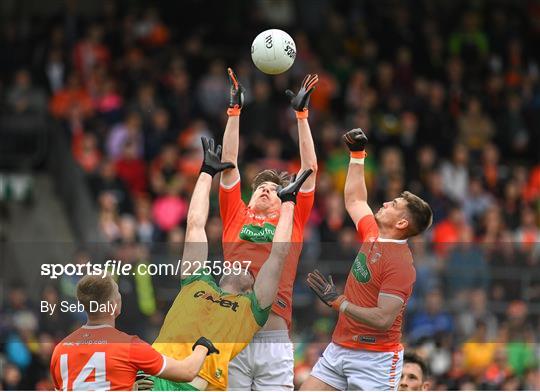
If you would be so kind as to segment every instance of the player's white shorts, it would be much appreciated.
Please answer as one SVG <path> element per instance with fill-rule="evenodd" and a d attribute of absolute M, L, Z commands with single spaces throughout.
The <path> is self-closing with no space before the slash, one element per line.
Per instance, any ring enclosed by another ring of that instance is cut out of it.
<path fill-rule="evenodd" d="M 290 340 L 287 329 L 277 331 L 261 331 L 255 334 L 253 339 L 246 348 L 235 357 L 229 364 L 228 385 L 228 390 L 293 390 L 294 366 L 294 362 L 293 345 Z"/>
<path fill-rule="evenodd" d="M 403 350 L 392 352 L 381 352 L 362 350 L 354 350 L 330 343 L 312 370 L 311 375 L 316 378 L 339 390 L 361 390 L 382 391 L 397 390 L 401 376 L 403 365 Z"/>

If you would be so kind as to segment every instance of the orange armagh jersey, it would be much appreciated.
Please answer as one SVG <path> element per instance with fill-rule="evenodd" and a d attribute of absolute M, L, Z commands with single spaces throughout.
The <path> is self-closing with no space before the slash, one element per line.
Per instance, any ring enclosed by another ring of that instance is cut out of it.
<path fill-rule="evenodd" d="M 221 216 L 223 223 L 223 233 L 222 237 L 224 256 L 225 260 L 231 261 L 251 261 L 250 269 L 255 277 L 270 253 L 274 234 L 279 217 L 279 212 L 267 217 L 258 216 L 241 200 L 241 186 L 239 181 L 231 187 L 220 186 L 219 199 Z M 287 324 L 290 328 L 292 312 L 292 301 L 293 285 L 295 278 L 303 240 L 303 231 L 309 217 L 314 201 L 314 190 L 309 192 L 300 192 L 297 197 L 297 201 L 294 213 L 291 250 L 285 264 L 276 298 L 272 307 L 272 311 L 286 320 Z"/>
<path fill-rule="evenodd" d="M 83 326 L 68 336 L 56 346 L 51 359 L 50 371 L 56 390 L 131 390 L 139 369 L 151 375 L 159 375 L 166 366 L 166 360 L 164 356 L 136 336 L 128 335 L 108 325 L 101 325 L 97 326 Z"/>
<path fill-rule="evenodd" d="M 390 329 L 386 331 L 377 330 L 346 316 L 341 312 L 333 336 L 333 342 L 347 348 L 389 352 L 403 349 L 400 340 L 403 315 L 408 299 L 411 294 L 416 275 L 411 252 L 405 240 L 380 239 L 377 224 L 373 215 L 367 215 L 358 222 L 358 233 L 362 241 L 362 246 L 353 264 L 347 280 L 344 293 L 348 300 L 356 305 L 367 308 L 376 307 L 379 295 L 386 295 L 399 298 L 403 303 L 402 308 Z"/>

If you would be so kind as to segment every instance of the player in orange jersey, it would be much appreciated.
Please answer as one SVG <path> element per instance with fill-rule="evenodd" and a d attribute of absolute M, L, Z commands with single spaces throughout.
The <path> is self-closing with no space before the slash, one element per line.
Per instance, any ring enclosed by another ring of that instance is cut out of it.
<path fill-rule="evenodd" d="M 56 346 L 51 359 L 50 368 L 52 379 L 57 390 L 131 390 L 135 381 L 137 372 L 141 370 L 151 375 L 158 375 L 163 378 L 175 381 L 191 381 L 197 376 L 208 354 L 218 352 L 208 339 L 201 337 L 193 347 L 193 354 L 182 360 L 176 360 L 162 355 L 136 336 L 129 335 L 120 331 L 115 328 L 115 319 L 121 312 L 121 296 L 116 283 L 111 276 L 97 276 L 87 275 L 80 280 L 77 286 L 77 298 L 87 311 L 88 322 L 64 339 Z M 102 309 L 107 311 L 90 312 L 91 301 Z"/>
<path fill-rule="evenodd" d="M 301 165 L 300 172 L 310 169 L 314 172 L 304 183 L 298 195 L 294 218 L 290 252 L 283 271 L 277 296 L 272 307 L 272 312 L 264 327 L 253 338 L 252 343 L 235 358 L 229 366 L 229 380 L 228 389 L 245 390 L 271 389 L 276 390 L 293 390 L 293 369 L 294 365 L 293 348 L 288 332 L 291 322 L 293 285 L 303 240 L 303 231 L 313 205 L 317 163 L 314 145 L 308 121 L 308 106 L 309 98 L 318 81 L 318 75 L 307 75 L 297 95 L 287 89 L 286 93 L 291 100 L 291 106 L 295 111 L 298 124 Z M 229 116 L 223 139 L 222 161 L 235 163 L 235 168 L 222 171 L 219 196 L 221 217 L 223 221 L 223 247 L 225 260 L 251 260 L 251 271 L 256 275 L 270 253 L 272 241 L 279 216 L 281 202 L 276 191 L 279 186 L 285 186 L 289 181 L 289 175 L 272 170 L 264 170 L 255 177 L 252 185 L 253 193 L 251 199 L 247 205 L 241 199 L 240 173 L 237 167 L 239 140 L 239 118 L 243 103 L 244 88 L 239 83 L 233 71 L 228 69 L 231 86 L 230 104 L 227 112 Z"/>
<path fill-rule="evenodd" d="M 409 192 L 403 192 L 399 197 L 385 203 L 375 215 L 367 203 L 367 191 L 364 178 L 365 147 L 367 138 L 361 129 L 353 129 L 345 134 L 343 139 L 351 152 L 350 162 L 345 187 L 345 204 L 362 240 L 362 246 L 353 264 L 346 283 L 344 296 L 338 294 L 331 278 L 327 280 L 319 271 L 308 274 L 308 284 L 324 303 L 340 312 L 338 321 L 331 342 L 313 369 L 311 375 L 302 385 L 301 390 L 397 390 L 403 365 L 403 347 L 400 342 L 402 319 L 406 304 L 411 294 L 416 275 L 410 250 L 406 239 L 419 234 L 429 227 L 432 221 L 432 210 L 426 202 Z"/>

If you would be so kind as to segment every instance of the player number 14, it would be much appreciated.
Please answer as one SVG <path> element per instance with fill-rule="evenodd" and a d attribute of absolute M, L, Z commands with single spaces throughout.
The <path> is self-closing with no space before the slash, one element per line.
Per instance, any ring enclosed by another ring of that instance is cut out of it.
<path fill-rule="evenodd" d="M 105 352 L 95 352 L 81 370 L 73 382 L 71 389 L 74 390 L 110 390 L 110 382 L 106 380 Z M 66 391 L 68 388 L 69 377 L 68 362 L 68 354 L 62 354 L 60 357 L 60 362 L 62 385 L 62 390 Z M 94 381 L 86 381 L 87 379 L 94 371 Z"/>

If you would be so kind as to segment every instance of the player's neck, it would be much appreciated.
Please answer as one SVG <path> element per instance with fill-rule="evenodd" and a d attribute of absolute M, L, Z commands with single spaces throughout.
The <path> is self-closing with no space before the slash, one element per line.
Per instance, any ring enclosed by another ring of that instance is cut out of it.
<path fill-rule="evenodd" d="M 402 235 L 399 231 L 397 231 L 393 228 L 387 228 L 379 226 L 379 238 L 389 239 L 394 240 L 403 240 Z"/>
<path fill-rule="evenodd" d="M 101 316 L 95 316 L 91 318 L 88 318 L 88 320 L 86 324 L 87 326 L 91 326 L 108 325 L 114 328 L 115 326 L 115 318 L 112 316 L 108 315 L 105 315 Z"/>
<path fill-rule="evenodd" d="M 269 217 L 272 215 L 277 214 L 279 214 L 280 208 L 274 209 L 266 209 L 260 210 L 254 207 L 251 208 L 251 209 L 256 216 L 260 216 Z"/>

